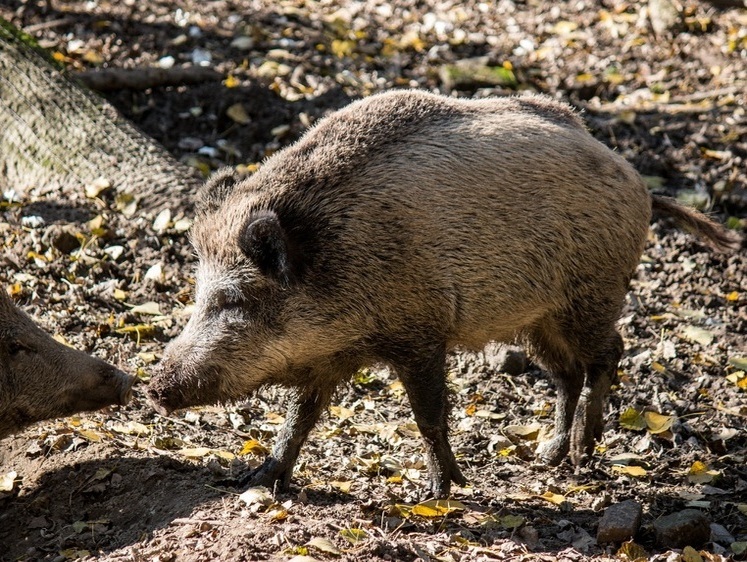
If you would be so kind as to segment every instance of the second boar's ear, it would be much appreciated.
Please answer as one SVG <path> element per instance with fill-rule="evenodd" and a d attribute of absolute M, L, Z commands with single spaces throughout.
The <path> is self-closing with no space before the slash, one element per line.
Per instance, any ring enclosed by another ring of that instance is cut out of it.
<path fill-rule="evenodd" d="M 241 180 L 241 176 L 237 173 L 233 167 L 224 167 L 213 174 L 200 189 L 197 195 L 198 203 L 198 212 L 208 212 L 216 210 L 225 200 L 235 187 L 237 183 Z"/>
<path fill-rule="evenodd" d="M 287 285 L 291 282 L 293 270 L 289 245 L 287 234 L 281 225 L 277 214 L 269 209 L 253 213 L 246 221 L 240 232 L 238 241 L 240 249 L 259 269 L 261 273 L 273 279 L 283 285 Z"/>

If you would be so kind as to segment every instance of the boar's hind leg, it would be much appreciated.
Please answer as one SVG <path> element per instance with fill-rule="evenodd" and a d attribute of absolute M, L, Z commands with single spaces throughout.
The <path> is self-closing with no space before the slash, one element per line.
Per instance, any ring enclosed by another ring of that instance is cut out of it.
<path fill-rule="evenodd" d="M 275 445 L 271 454 L 261 466 L 241 480 L 240 485 L 245 486 L 265 486 L 271 489 L 286 490 L 289 486 L 294 466 L 302 445 L 322 414 L 329 404 L 333 390 L 324 388 L 294 388 L 289 398 L 290 402 L 286 416 L 286 420 L 277 437 Z"/>
<path fill-rule="evenodd" d="M 452 481 L 462 486 L 466 485 L 466 481 L 459 469 L 448 441 L 448 390 L 446 384 L 445 362 L 446 358 L 445 345 L 439 344 L 433 348 L 420 350 L 407 346 L 402 347 L 410 351 L 407 357 L 401 356 L 391 362 L 402 382 L 411 404 L 416 422 L 424 440 L 426 449 L 426 460 L 430 477 L 430 494 L 436 498 L 449 496 Z"/>
<path fill-rule="evenodd" d="M 578 363 L 573 363 L 569 366 L 560 366 L 548 367 L 556 386 L 557 394 L 555 420 L 555 433 L 552 439 L 540 443 L 535 454 L 545 463 L 552 466 L 559 464 L 569 452 L 571 440 L 571 432 L 576 409 L 582 389 L 583 381 L 583 369 Z"/>
<path fill-rule="evenodd" d="M 604 426 L 603 414 L 607 394 L 616 376 L 617 367 L 623 352 L 623 342 L 620 334 L 613 330 L 612 334 L 608 338 L 599 340 L 599 344 L 593 360 L 587 366 L 585 383 L 576 409 L 572 428 L 570 454 L 572 462 L 577 465 L 582 464 L 593 452 L 595 440 L 601 439 Z"/>

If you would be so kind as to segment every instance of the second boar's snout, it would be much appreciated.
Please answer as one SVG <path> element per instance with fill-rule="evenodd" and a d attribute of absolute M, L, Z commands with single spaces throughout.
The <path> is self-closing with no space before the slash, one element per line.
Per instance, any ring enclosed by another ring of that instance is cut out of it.
<path fill-rule="evenodd" d="M 119 404 L 124 405 L 128 404 L 132 397 L 132 388 L 137 380 L 136 377 L 129 375 L 119 370 L 115 370 L 115 375 L 121 382 L 121 389 L 119 395 Z"/>

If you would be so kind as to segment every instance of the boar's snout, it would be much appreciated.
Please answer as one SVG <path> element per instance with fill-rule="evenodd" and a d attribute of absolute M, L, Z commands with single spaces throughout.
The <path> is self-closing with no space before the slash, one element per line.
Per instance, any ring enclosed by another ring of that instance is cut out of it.
<path fill-rule="evenodd" d="M 114 371 L 113 376 L 119 383 L 120 390 L 119 395 L 119 405 L 124 405 L 128 404 L 132 397 L 132 389 L 137 379 L 133 376 L 127 374 L 115 368 L 109 367 Z"/>
<path fill-rule="evenodd" d="M 162 415 L 167 415 L 176 410 L 194 406 L 216 403 L 222 399 L 219 393 L 219 368 L 203 365 L 195 366 L 191 360 L 184 361 L 184 357 L 170 353 L 168 348 L 166 354 L 160 365 L 155 369 L 147 390 L 147 395 L 156 411 Z"/>

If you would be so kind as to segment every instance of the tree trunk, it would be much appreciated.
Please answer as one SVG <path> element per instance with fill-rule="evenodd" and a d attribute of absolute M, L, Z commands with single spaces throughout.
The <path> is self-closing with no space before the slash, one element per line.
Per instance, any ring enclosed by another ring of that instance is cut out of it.
<path fill-rule="evenodd" d="M 44 196 L 57 192 L 85 197 L 85 187 L 105 180 L 118 194 L 130 194 L 138 200 L 138 210 L 154 214 L 165 207 L 175 212 L 191 212 L 193 194 L 201 181 L 195 170 L 177 161 L 162 147 L 138 130 L 107 102 L 68 77 L 53 64 L 35 44 L 33 40 L 0 18 L 0 187 L 28 196 Z"/>

